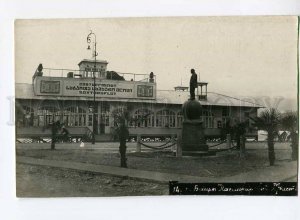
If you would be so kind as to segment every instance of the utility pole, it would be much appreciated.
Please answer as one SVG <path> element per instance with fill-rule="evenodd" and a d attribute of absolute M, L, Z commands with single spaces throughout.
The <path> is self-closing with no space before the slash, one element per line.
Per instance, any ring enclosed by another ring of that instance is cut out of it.
<path fill-rule="evenodd" d="M 87 49 L 90 50 L 91 36 L 94 36 L 94 47 L 93 52 L 94 60 L 93 77 L 93 120 L 92 118 L 93 123 L 92 140 L 91 144 L 95 144 L 95 140 L 96 124 L 97 123 L 96 118 L 96 93 L 95 95 L 96 89 L 95 90 L 96 84 L 96 61 L 97 63 L 96 57 L 98 56 L 97 49 L 97 44 L 96 37 L 95 33 L 92 32 L 92 29 L 89 35 L 88 33 L 87 39 L 88 47 Z"/>

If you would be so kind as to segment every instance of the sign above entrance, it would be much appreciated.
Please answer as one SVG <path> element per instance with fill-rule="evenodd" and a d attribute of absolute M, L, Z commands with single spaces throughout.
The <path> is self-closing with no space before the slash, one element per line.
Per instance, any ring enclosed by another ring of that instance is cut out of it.
<path fill-rule="evenodd" d="M 36 95 L 58 96 L 85 97 L 93 97 L 95 92 L 96 97 L 118 98 L 122 98 L 126 99 L 130 98 L 132 99 L 136 98 L 141 99 L 155 99 L 156 93 L 156 84 L 149 82 L 124 81 L 110 80 L 104 80 L 96 79 L 95 90 L 93 84 L 93 79 L 89 78 L 74 78 L 52 77 L 36 77 L 34 81 L 34 91 Z"/>

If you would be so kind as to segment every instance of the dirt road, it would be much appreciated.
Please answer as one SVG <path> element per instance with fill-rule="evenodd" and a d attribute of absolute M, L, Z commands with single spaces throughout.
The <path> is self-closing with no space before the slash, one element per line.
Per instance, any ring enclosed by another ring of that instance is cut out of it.
<path fill-rule="evenodd" d="M 89 197 L 94 196 L 98 197 L 103 196 L 129 196 L 152 195 L 168 195 L 168 184 L 146 182 L 125 178 L 102 175 L 65 169 L 61 169 L 42 166 L 36 166 L 21 164 L 16 164 L 16 175 L 17 197 L 66 197 L 70 196 L 74 197 L 78 196 L 83 197 L 87 196 Z"/>

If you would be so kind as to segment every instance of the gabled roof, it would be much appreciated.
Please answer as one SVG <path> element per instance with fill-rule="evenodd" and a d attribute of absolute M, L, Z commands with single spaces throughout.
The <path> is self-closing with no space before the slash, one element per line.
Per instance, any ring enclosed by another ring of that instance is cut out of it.
<path fill-rule="evenodd" d="M 185 91 L 163 90 L 157 90 L 156 100 L 131 99 L 111 98 L 98 98 L 103 101 L 107 101 L 130 102 L 136 102 L 168 104 L 181 105 L 187 100 L 189 99 L 189 92 Z M 258 104 L 253 100 L 240 99 L 213 92 L 208 92 L 206 101 L 200 101 L 201 105 L 222 106 L 236 106 L 251 107 L 260 108 L 264 106 Z M 15 83 L 15 95 L 16 99 L 33 99 L 42 100 L 46 99 L 65 100 L 92 100 L 94 97 L 83 97 L 49 96 L 40 96 L 34 95 L 33 90 L 33 85 L 25 83 Z"/>

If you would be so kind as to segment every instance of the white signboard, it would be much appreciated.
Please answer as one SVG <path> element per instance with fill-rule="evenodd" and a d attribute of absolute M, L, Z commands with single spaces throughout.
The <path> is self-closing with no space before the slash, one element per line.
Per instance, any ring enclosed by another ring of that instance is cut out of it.
<path fill-rule="evenodd" d="M 37 95 L 68 96 L 93 97 L 95 92 L 96 97 L 126 98 L 155 99 L 155 83 L 143 82 L 128 81 L 106 80 L 101 80 L 97 79 L 94 88 L 94 84 L 93 79 L 64 78 L 60 77 L 36 77 L 34 85 L 35 87 L 35 94 Z"/>
<path fill-rule="evenodd" d="M 96 82 L 95 87 L 95 93 L 97 97 L 113 97 L 124 98 L 133 97 L 134 95 L 134 89 L 135 85 L 133 83 L 127 84 L 129 83 L 101 82 Z M 65 96 L 93 96 L 94 94 L 94 87 L 92 82 L 69 81 L 65 81 L 64 85 L 63 92 Z"/>

